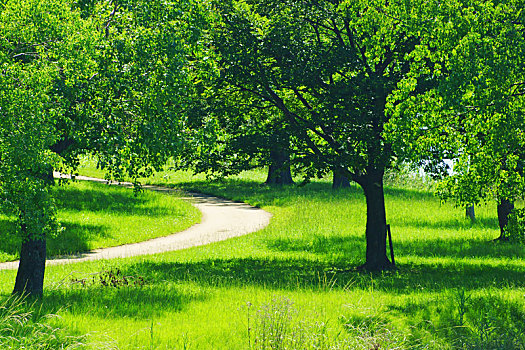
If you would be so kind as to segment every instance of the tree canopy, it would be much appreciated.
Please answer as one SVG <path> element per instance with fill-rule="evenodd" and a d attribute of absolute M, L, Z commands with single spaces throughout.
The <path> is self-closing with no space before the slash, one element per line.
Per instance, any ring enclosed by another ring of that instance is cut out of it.
<path fill-rule="evenodd" d="M 24 0 L 3 2 L 0 8 L 0 61 L 2 65 L 0 98 L 1 180 L 0 185 L 3 206 L 18 217 L 19 231 L 23 237 L 20 266 L 14 291 L 41 294 L 45 262 L 45 236 L 57 232 L 53 201 L 47 187 L 53 184 L 51 171 L 64 169 L 75 170 L 80 154 L 94 154 L 98 156 L 100 167 L 107 169 L 108 176 L 119 179 L 126 175 L 133 179 L 150 174 L 154 168 L 160 168 L 181 143 L 179 134 L 184 121 L 181 113 L 187 106 L 185 89 L 187 85 L 186 50 L 196 38 L 198 17 L 192 17 L 192 2 L 167 4 L 161 1 L 45 1 Z"/>
<path fill-rule="evenodd" d="M 395 96 L 398 102 L 390 127 L 397 139 L 394 143 L 399 147 L 414 149 L 415 159 L 437 159 L 450 158 L 455 160 L 454 174 L 445 177 L 439 189 L 442 198 L 453 198 L 461 205 L 471 205 L 487 199 L 496 199 L 498 203 L 511 202 L 523 195 L 525 188 L 523 167 L 525 158 L 524 150 L 524 98 L 525 46 L 523 1 L 461 2 L 443 4 L 449 9 L 443 16 L 435 18 L 438 30 L 429 33 L 428 56 L 435 60 L 439 69 L 434 72 L 438 84 L 426 93 L 415 96 L 408 94 Z M 447 12 L 460 14 L 446 16 Z M 413 79 L 419 79 L 417 72 Z"/>

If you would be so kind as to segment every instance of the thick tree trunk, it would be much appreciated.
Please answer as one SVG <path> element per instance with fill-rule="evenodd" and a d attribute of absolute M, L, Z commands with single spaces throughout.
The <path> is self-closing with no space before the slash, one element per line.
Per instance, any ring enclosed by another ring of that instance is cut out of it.
<path fill-rule="evenodd" d="M 508 217 L 511 212 L 514 208 L 514 203 L 510 201 L 507 199 L 502 199 L 498 204 L 497 209 L 498 219 L 500 230 L 500 235 L 499 240 L 508 240 L 508 237 L 506 237 L 504 232 L 505 228 L 507 225 L 508 221 Z"/>
<path fill-rule="evenodd" d="M 332 189 L 350 188 L 350 183 L 349 179 L 335 170 L 333 172 L 333 176 Z"/>
<path fill-rule="evenodd" d="M 271 162 L 269 167 L 267 179 L 264 183 L 271 185 L 290 185 L 294 184 L 291 173 L 290 164 L 290 156 L 288 152 L 281 150 L 270 150 L 270 156 Z"/>
<path fill-rule="evenodd" d="M 366 263 L 361 267 L 365 269 L 373 271 L 388 269 L 394 267 L 387 257 L 386 250 L 387 245 L 386 238 L 387 234 L 386 229 L 386 216 L 383 185 L 383 179 L 384 171 L 380 170 L 374 170 L 362 178 L 361 185 L 365 194 L 367 205 L 366 240 Z"/>
<path fill-rule="evenodd" d="M 466 207 L 466 211 L 465 212 L 466 218 L 470 219 L 473 222 L 475 222 L 475 209 L 474 205 L 471 205 Z"/>
<path fill-rule="evenodd" d="M 46 255 L 46 239 L 33 239 L 29 238 L 22 243 L 19 266 L 14 287 L 13 294 L 27 294 L 37 296 L 41 296 L 43 292 L 43 285 L 45 269 Z"/>

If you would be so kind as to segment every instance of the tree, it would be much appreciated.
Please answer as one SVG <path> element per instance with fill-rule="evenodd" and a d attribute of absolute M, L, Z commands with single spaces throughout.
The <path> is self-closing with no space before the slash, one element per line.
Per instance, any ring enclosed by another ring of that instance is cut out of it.
<path fill-rule="evenodd" d="M 392 144 L 384 139 L 383 131 L 389 120 L 387 100 L 396 90 L 426 91 L 425 87 L 431 79 L 429 69 L 433 69 L 433 62 L 419 60 L 421 40 L 420 29 L 428 26 L 429 13 L 435 14 L 440 4 L 372 1 L 272 1 L 236 1 L 232 0 L 215 4 L 220 17 L 211 33 L 210 46 L 218 56 L 217 64 L 224 82 L 233 91 L 249 100 L 257 99 L 260 108 L 278 108 L 282 123 L 287 123 L 294 138 L 294 161 L 301 162 L 308 175 L 335 170 L 361 185 L 367 201 L 366 248 L 366 263 L 362 266 L 373 271 L 392 266 L 386 255 L 386 217 L 383 187 L 383 175 L 396 159 L 402 159 L 403 151 L 394 154 Z M 405 79 L 413 69 L 426 72 L 429 78 L 414 82 Z"/>
<path fill-rule="evenodd" d="M 525 26 L 522 0 L 500 2 L 462 1 L 446 4 L 450 12 L 460 10 L 461 16 L 446 16 L 439 19 L 438 29 L 428 34 L 433 38 L 429 53 L 441 68 L 436 73 L 439 83 L 435 88 L 417 96 L 399 95 L 396 113 L 391 122 L 392 128 L 397 130 L 397 140 L 404 139 L 406 148 L 412 147 L 419 158 L 446 158 L 455 159 L 454 174 L 446 177 L 438 190 L 443 199 L 454 199 L 460 206 L 469 206 L 484 200 L 496 199 L 498 206 L 498 213 L 501 235 L 503 237 L 508 215 L 512 210 L 514 200 L 522 196 L 525 189 L 525 175 L 523 171 L 525 138 L 524 100 L 525 64 Z"/>
<path fill-rule="evenodd" d="M 14 293 L 42 294 L 45 265 L 45 237 L 58 231 L 53 201 L 47 188 L 55 182 L 49 176 L 53 169 L 75 169 L 79 155 L 88 153 L 98 155 L 101 167 L 107 168 L 108 177 L 120 178 L 125 174 L 134 179 L 151 173 L 152 169 L 160 167 L 170 155 L 178 149 L 184 103 L 185 69 L 185 51 L 198 34 L 189 23 L 191 2 L 168 5 L 161 1 L 86 1 L 72 2 L 53 0 L 2 1 L 0 23 L 0 61 L 2 65 L 0 99 L 0 176 L 0 193 L 3 209 L 18 217 L 18 230 L 23 239 Z"/>
<path fill-rule="evenodd" d="M 51 146 L 58 140 L 55 131 L 57 118 L 62 112 L 60 104 L 55 99 L 54 83 L 63 75 L 74 81 L 90 71 L 89 54 L 82 58 L 76 51 L 76 47 L 91 48 L 90 24 L 81 20 L 75 13 L 70 12 L 69 6 L 59 1 L 38 2 L 24 1 L 10 1 L 2 3 L 0 22 L 0 61 L 2 65 L 0 108 L 0 134 L 1 144 L 0 163 L 2 208 L 18 218 L 18 230 L 22 236 L 20 260 L 14 291 L 19 292 L 26 290 L 38 294 L 42 294 L 46 253 L 45 237 L 57 231 L 54 205 L 48 191 L 49 181 L 48 173 L 50 169 L 60 166 L 61 160 L 51 150 Z"/>
<path fill-rule="evenodd" d="M 217 77 L 207 77 L 205 82 L 200 78 L 194 93 L 194 106 L 188 114 L 188 121 L 186 133 L 187 141 L 185 151 L 180 153 L 176 162 L 179 169 L 191 169 L 197 173 L 207 173 L 211 175 L 227 176 L 237 174 L 241 171 L 268 166 L 268 174 L 265 183 L 271 185 L 286 185 L 293 184 L 291 172 L 290 146 L 290 137 L 287 125 L 279 122 L 279 110 L 270 108 L 262 108 L 257 105 L 257 101 L 250 101 L 227 88 L 223 86 Z M 194 70 L 192 74 L 199 75 L 203 73 Z M 207 66 L 199 69 L 211 69 Z M 206 84 L 206 91 L 201 91 Z"/>

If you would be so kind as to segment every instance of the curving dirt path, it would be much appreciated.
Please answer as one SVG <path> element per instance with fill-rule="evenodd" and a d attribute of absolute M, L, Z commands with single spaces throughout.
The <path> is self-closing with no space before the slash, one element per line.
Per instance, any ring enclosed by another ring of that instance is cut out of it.
<path fill-rule="evenodd" d="M 201 222 L 183 231 L 168 236 L 156 238 L 142 242 L 95 250 L 75 255 L 51 258 L 47 260 L 46 266 L 72 263 L 92 260 L 122 258 L 142 255 L 146 255 L 178 250 L 224 240 L 234 237 L 244 235 L 262 229 L 269 224 L 271 214 L 263 210 L 248 205 L 208 195 L 198 193 L 186 192 L 187 196 L 182 198 L 188 200 L 203 213 Z M 143 189 L 166 193 L 175 192 L 176 190 L 165 187 L 145 185 Z M 0 270 L 18 268 L 18 261 L 0 263 Z M 76 180 L 83 180 L 107 183 L 107 181 L 102 179 L 80 176 L 76 176 Z M 132 183 L 118 183 L 122 186 L 131 187 Z M 55 177 L 69 177 L 62 174 L 55 173 Z"/>

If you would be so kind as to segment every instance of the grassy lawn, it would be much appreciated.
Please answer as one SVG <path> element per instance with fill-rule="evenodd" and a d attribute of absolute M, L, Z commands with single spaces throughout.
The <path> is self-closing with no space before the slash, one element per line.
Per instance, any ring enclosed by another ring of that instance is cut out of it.
<path fill-rule="evenodd" d="M 495 205 L 476 207 L 477 222 L 472 224 L 464 218 L 464 211 L 442 203 L 427 191 L 393 186 L 386 188 L 387 218 L 392 227 L 398 270 L 375 274 L 352 271 L 364 260 L 365 199 L 358 187 L 333 192 L 328 182 L 319 181 L 304 187 L 276 188 L 260 185 L 265 174 L 254 172 L 221 182 L 207 182 L 201 177 L 191 179 L 188 174 L 167 172 L 151 180 L 181 188 L 197 190 L 247 202 L 269 211 L 275 215 L 268 227 L 256 233 L 192 249 L 151 256 L 50 267 L 46 271 L 46 292 L 40 310 L 59 314 L 48 323 L 72 335 L 88 335 L 89 348 L 141 349 L 488 349 L 525 349 L 525 247 L 490 241 L 498 235 Z M 1 271 L 0 293 L 7 296 L 14 282 L 15 271 Z"/>
<path fill-rule="evenodd" d="M 179 199 L 174 195 L 165 195 L 148 191 L 141 192 L 135 195 L 132 190 L 115 186 L 108 186 L 103 184 L 84 182 L 69 182 L 68 184 L 54 188 L 58 209 L 58 217 L 64 230 L 55 237 L 50 237 L 47 242 L 47 252 L 49 256 L 77 253 L 93 249 L 114 246 L 142 241 L 182 231 L 200 220 L 200 212 L 188 203 Z M 14 217 L 0 216 L 0 227 L 4 238 L 0 243 L 0 261 L 8 261 L 18 259 L 20 239 L 12 233 L 15 229 Z"/>

